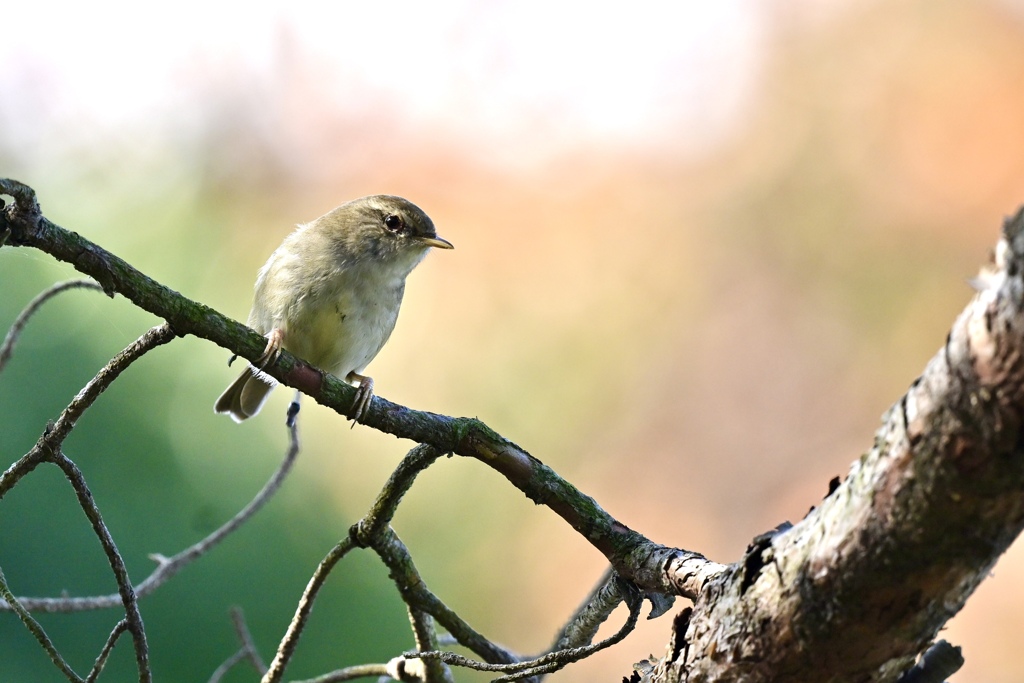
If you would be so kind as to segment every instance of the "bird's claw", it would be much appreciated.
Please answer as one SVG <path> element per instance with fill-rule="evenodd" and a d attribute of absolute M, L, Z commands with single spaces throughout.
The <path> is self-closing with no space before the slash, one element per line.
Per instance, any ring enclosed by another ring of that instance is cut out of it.
<path fill-rule="evenodd" d="M 257 359 L 256 364 L 259 370 L 263 370 L 277 361 L 280 356 L 283 346 L 284 331 L 275 327 L 267 336 L 267 344 L 261 356 Z"/>
<path fill-rule="evenodd" d="M 348 377 L 349 381 L 355 379 L 359 381 L 359 385 L 353 402 L 351 415 L 352 427 L 362 419 L 366 415 L 373 397 L 373 389 L 374 383 L 372 378 L 354 373 L 350 373 Z"/>

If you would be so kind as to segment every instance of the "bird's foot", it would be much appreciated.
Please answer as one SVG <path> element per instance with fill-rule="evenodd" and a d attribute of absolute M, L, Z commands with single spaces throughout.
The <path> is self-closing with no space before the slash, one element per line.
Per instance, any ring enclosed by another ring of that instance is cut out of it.
<path fill-rule="evenodd" d="M 354 372 L 350 372 L 345 379 L 350 382 L 355 381 L 359 382 L 356 395 L 353 403 L 351 417 L 353 427 L 366 413 L 372 400 L 374 383 L 371 377 L 361 375 Z"/>
<path fill-rule="evenodd" d="M 256 362 L 256 366 L 260 371 L 276 362 L 280 355 L 283 347 L 284 330 L 274 327 L 267 336 L 267 344 L 263 352 Z"/>

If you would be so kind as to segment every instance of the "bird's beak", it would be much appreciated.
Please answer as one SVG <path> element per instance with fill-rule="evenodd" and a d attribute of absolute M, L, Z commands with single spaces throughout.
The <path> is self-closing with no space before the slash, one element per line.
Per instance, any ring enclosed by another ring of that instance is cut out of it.
<path fill-rule="evenodd" d="M 430 247 L 434 247 L 444 249 L 453 249 L 454 247 L 450 242 L 440 237 L 434 236 L 436 237 L 418 237 L 417 239 L 423 244 Z"/>

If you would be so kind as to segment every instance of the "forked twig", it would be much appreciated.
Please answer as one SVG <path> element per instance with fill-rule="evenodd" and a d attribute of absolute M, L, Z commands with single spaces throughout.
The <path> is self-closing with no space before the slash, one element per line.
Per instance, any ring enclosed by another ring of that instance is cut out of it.
<path fill-rule="evenodd" d="M 208 552 L 252 517 L 269 501 L 281 486 L 293 467 L 300 449 L 297 430 L 290 428 L 288 445 L 284 459 L 263 487 L 247 505 L 223 525 L 199 541 L 169 558 L 156 554 L 150 556 L 158 563 L 157 568 L 145 579 L 136 586 L 136 593 L 139 598 L 148 596 L 192 562 Z M 100 596 L 51 598 L 19 597 L 20 602 L 31 611 L 62 613 L 112 608 L 121 604 L 118 593 Z M 11 608 L 0 600 L 0 612 Z"/>
<path fill-rule="evenodd" d="M 80 505 L 88 518 L 107 558 L 117 584 L 120 597 L 126 613 L 127 628 L 132 636 L 138 669 L 141 683 L 148 683 L 152 679 L 146 635 L 141 615 L 138 606 L 138 599 L 131 582 L 124 562 L 109 531 L 103 521 L 99 510 L 79 468 L 61 452 L 53 461 L 62 470 L 74 489 Z"/>
<path fill-rule="evenodd" d="M 256 671 L 261 675 L 266 672 L 267 666 L 259 654 L 254 641 L 246 623 L 243 611 L 238 606 L 231 608 L 231 615 L 235 630 L 242 644 L 243 648 Z"/>
<path fill-rule="evenodd" d="M 410 488 L 417 475 L 437 459 L 441 454 L 430 446 L 421 445 L 412 449 L 395 469 L 365 517 L 351 527 L 349 535 L 335 546 L 319 564 L 302 595 L 294 615 L 262 683 L 273 683 L 280 681 L 304 629 L 319 591 L 337 562 L 355 548 L 370 547 L 382 558 L 409 609 L 416 635 L 426 642 L 436 642 L 436 632 L 432 636 L 433 625 L 426 622 L 424 617 L 429 615 L 440 622 L 459 642 L 485 658 L 503 662 L 514 662 L 517 658 L 479 634 L 427 589 L 406 549 L 389 525 L 401 499 Z M 431 669 L 429 680 L 447 680 L 449 674 L 443 670 Z"/>
<path fill-rule="evenodd" d="M 451 665 L 482 671 L 509 673 L 496 681 L 514 681 L 533 676 L 555 672 L 571 663 L 578 661 L 619 642 L 634 630 L 641 610 L 642 600 L 635 600 L 631 606 L 629 616 L 620 630 L 611 636 L 595 644 L 555 651 L 534 659 L 505 664 L 494 664 L 473 660 L 449 651 L 417 652 L 406 653 L 406 658 L 435 659 Z"/>
<path fill-rule="evenodd" d="M 123 371 L 149 351 L 174 339 L 174 333 L 166 323 L 149 330 L 118 354 L 100 370 L 72 400 L 55 423 L 49 424 L 35 446 L 0 475 L 0 499 L 23 477 L 44 461 L 57 459 L 64 440 L 82 414 L 92 405 L 99 396 Z"/>
<path fill-rule="evenodd" d="M 210 677 L 208 683 L 218 683 L 234 666 L 247 659 L 261 676 L 266 673 L 267 667 L 260 656 L 247 626 L 242 609 L 233 606 L 231 613 L 233 623 L 241 644 L 241 647 L 219 666 Z"/>
<path fill-rule="evenodd" d="M 148 683 L 152 676 L 149 665 L 146 636 L 136 596 L 123 561 L 109 532 L 103 522 L 98 508 L 80 470 L 61 450 L 63 441 L 73 428 L 76 421 L 109 385 L 129 366 L 148 351 L 169 341 L 174 335 L 169 326 L 165 324 L 148 331 L 112 359 L 78 394 L 62 412 L 56 423 L 51 424 L 30 451 L 0 476 L 0 498 L 24 476 L 42 462 L 47 461 L 54 463 L 64 472 L 97 536 L 114 574 L 121 605 L 125 609 L 127 629 L 132 635 L 140 683 Z M 4 602 L 9 609 L 18 609 L 18 602 L 7 590 L 3 594 Z M 39 640 L 42 629 L 35 630 L 22 615 L 22 620 Z M 20 605 L 21 610 L 28 610 L 24 605 Z"/>

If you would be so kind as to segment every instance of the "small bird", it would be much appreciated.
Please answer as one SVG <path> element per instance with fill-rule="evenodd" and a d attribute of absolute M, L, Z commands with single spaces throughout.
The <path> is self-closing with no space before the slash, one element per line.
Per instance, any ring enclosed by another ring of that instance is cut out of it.
<path fill-rule="evenodd" d="M 437 235 L 432 221 L 420 208 L 399 196 L 373 195 L 348 202 L 311 222 L 297 227 L 271 256 L 258 274 L 248 325 L 268 338 L 267 346 L 255 366 L 251 365 L 220 395 L 214 406 L 215 412 L 229 414 L 237 423 L 257 414 L 277 381 L 260 371 L 276 360 L 282 349 L 358 387 L 352 415 L 354 423 L 365 414 L 373 394 L 373 379 L 361 373 L 386 343 L 396 323 L 405 288 L 405 279 L 431 248 L 453 249 L 453 245 Z"/>

